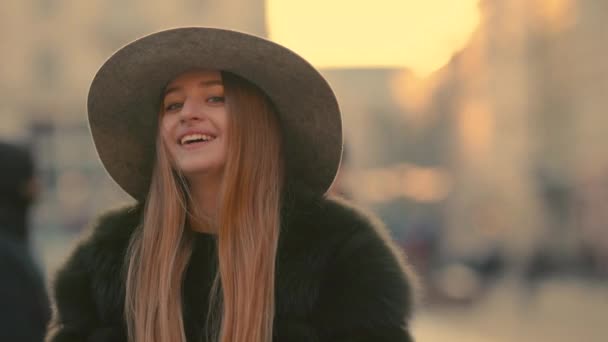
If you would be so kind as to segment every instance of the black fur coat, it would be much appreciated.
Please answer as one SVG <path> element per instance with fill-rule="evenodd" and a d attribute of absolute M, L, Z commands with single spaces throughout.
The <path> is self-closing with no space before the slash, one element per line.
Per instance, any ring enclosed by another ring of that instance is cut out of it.
<path fill-rule="evenodd" d="M 276 307 L 273 342 L 374 341 L 408 342 L 413 341 L 407 325 L 411 309 L 412 290 L 409 275 L 402 258 L 383 227 L 372 217 L 338 199 L 318 198 L 294 201 L 283 208 L 281 233 L 277 254 L 275 295 Z M 47 336 L 47 342 L 77 342 L 126 341 L 126 330 L 123 317 L 124 281 L 121 274 L 125 252 L 131 233 L 140 220 L 142 206 L 138 205 L 109 213 L 101 217 L 88 237 L 81 242 L 56 277 L 53 294 L 55 305 L 52 324 Z M 183 289 L 184 324 L 188 341 L 204 341 L 209 291 L 215 270 L 214 248 L 215 243 L 211 234 L 195 234 L 195 247 L 185 278 Z"/>

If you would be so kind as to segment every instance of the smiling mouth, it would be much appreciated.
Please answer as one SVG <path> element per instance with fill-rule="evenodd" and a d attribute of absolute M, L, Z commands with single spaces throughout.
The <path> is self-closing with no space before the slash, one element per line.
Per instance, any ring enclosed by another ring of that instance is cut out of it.
<path fill-rule="evenodd" d="M 216 137 L 211 135 L 205 134 L 191 134 L 183 136 L 179 142 L 180 145 L 185 146 L 194 144 L 199 143 L 206 143 L 214 140 Z"/>

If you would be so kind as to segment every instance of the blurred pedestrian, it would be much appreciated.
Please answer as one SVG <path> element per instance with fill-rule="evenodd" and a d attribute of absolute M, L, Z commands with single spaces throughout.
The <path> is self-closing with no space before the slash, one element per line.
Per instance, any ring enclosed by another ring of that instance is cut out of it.
<path fill-rule="evenodd" d="M 239 32 L 207 28 L 181 28 L 156 33 L 126 45 L 106 61 L 93 80 L 88 97 L 89 122 L 97 151 L 110 176 L 139 203 L 103 216 L 95 226 L 91 236 L 81 243 L 57 276 L 54 293 L 56 308 L 49 341 L 92 341 L 177 342 L 210 340 L 223 342 L 370 341 L 411 342 L 407 322 L 410 313 L 411 286 L 404 262 L 382 225 L 348 203 L 325 196 L 338 170 L 342 145 L 341 117 L 335 97 L 327 82 L 309 63 L 285 48 L 267 40 Z"/>
<path fill-rule="evenodd" d="M 0 142 L 0 341 L 21 342 L 38 342 L 43 341 L 47 323 L 50 318 L 50 309 L 42 275 L 33 258 L 29 244 L 28 212 L 37 192 L 36 181 L 33 163 L 31 156 L 26 150 L 5 142 Z"/>

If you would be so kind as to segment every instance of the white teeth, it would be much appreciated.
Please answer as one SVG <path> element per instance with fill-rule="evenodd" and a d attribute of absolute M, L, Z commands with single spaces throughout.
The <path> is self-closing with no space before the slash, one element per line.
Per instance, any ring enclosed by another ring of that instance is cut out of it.
<path fill-rule="evenodd" d="M 209 141 L 210 141 L 216 138 L 215 137 L 205 134 L 188 134 L 190 135 L 186 135 L 181 139 L 180 144 L 184 144 L 189 143 L 189 142 L 198 140 Z"/>

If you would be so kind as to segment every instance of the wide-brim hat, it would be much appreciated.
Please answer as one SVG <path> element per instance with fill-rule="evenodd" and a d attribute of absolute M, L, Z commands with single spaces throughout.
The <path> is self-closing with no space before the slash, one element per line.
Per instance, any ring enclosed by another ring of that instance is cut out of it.
<path fill-rule="evenodd" d="M 101 67 L 93 79 L 88 96 L 88 115 L 90 128 L 99 157 L 110 176 L 130 195 L 139 200 L 145 199 L 149 188 L 155 156 L 158 116 L 163 91 L 169 81 L 184 72 L 193 69 L 211 69 L 231 72 L 253 83 L 266 93 L 277 109 L 283 134 L 287 182 L 290 187 L 303 187 L 308 191 L 319 194 L 325 193 L 331 185 L 339 167 L 342 148 L 342 133 L 340 111 L 336 98 L 329 84 L 315 68 L 300 56 L 288 49 L 271 41 L 250 34 L 224 29 L 200 27 L 188 27 L 161 31 L 138 39 L 119 49 Z"/>

